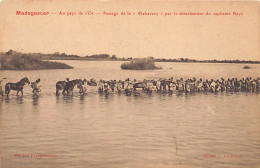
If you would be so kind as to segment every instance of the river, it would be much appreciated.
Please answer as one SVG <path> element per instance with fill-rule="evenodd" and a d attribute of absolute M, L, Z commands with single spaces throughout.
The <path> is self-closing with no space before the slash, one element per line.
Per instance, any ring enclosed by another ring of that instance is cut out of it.
<path fill-rule="evenodd" d="M 17 82 L 23 77 L 27 76 L 31 82 L 40 77 L 41 92 L 39 98 L 33 98 L 30 86 L 24 86 L 24 96 L 16 96 L 16 91 L 11 91 L 9 97 L 0 98 L 0 131 L 1 167 L 6 168 L 50 168 L 54 167 L 71 168 L 89 167 L 94 168 L 123 168 L 194 167 L 203 167 L 207 168 L 220 167 L 224 168 L 234 167 L 238 168 L 247 167 L 258 168 L 260 164 L 260 95 L 256 93 L 237 92 L 233 93 L 202 93 L 174 94 L 170 95 L 157 93 L 149 94 L 143 93 L 138 96 L 127 96 L 123 94 L 98 95 L 96 87 L 88 87 L 88 94 L 83 96 L 78 94 L 76 88 L 74 96 L 55 96 L 55 83 L 60 80 L 82 78 L 90 79 L 91 78 L 108 80 L 115 79 L 137 78 L 137 80 L 167 78 L 189 78 L 193 77 L 207 79 L 259 77 L 260 65 L 251 64 L 252 69 L 243 69 L 244 64 L 170 63 L 155 63 L 163 68 L 159 70 L 148 70 L 142 71 L 120 70 L 121 61 L 60 61 L 75 67 L 74 69 L 62 70 L 9 71 L 0 71 L 1 78 L 7 77 L 2 83 L 3 87 L 6 82 Z"/>

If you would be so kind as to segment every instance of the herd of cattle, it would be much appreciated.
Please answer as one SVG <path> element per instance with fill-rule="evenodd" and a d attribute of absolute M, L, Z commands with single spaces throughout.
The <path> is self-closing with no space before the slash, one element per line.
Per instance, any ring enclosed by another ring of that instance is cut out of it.
<path fill-rule="evenodd" d="M 211 79 L 211 80 L 205 79 L 207 80 L 198 79 L 194 78 L 185 80 L 182 78 L 174 80 L 172 76 L 170 79 L 146 80 L 145 78 L 143 81 L 131 80 L 128 78 L 124 80 L 108 80 L 110 81 L 101 80 L 98 82 L 93 78 L 89 80 L 83 79 L 79 79 L 71 80 L 67 79 L 63 81 L 58 81 L 56 84 L 56 95 L 59 95 L 59 91 L 62 91 L 63 94 L 72 94 L 75 86 L 79 89 L 79 93 L 83 94 L 87 93 L 87 87 L 92 86 L 98 87 L 98 91 L 100 94 L 119 93 L 124 93 L 127 95 L 138 94 L 137 90 L 140 89 L 148 93 L 152 93 L 153 91 L 172 94 L 174 92 L 182 92 L 186 93 L 191 92 L 247 92 L 260 92 L 260 79 L 256 78 L 254 79 L 250 77 L 240 79 L 234 78 L 225 80 L 223 78 L 215 80 Z M 26 77 L 15 83 L 6 83 L 5 88 L 5 94 L 8 96 L 11 90 L 17 90 L 17 96 L 20 91 L 23 95 L 23 88 L 25 84 L 31 84 L 33 94 L 37 96 L 41 89 L 37 86 L 41 79 L 38 79 L 34 82 L 30 82 L 28 78 Z M 0 84 L 0 93 L 3 97 L 4 93 L 2 88 Z"/>
<path fill-rule="evenodd" d="M 68 92 L 68 94 L 72 93 L 75 86 L 79 89 L 79 93 L 83 94 L 87 92 L 87 86 L 98 86 L 98 92 L 102 94 L 107 94 L 115 92 L 121 93 L 125 93 L 126 95 L 130 95 L 133 93 L 138 93 L 136 89 L 140 89 L 147 93 L 151 93 L 154 91 L 172 94 L 174 91 L 187 93 L 188 92 L 200 92 L 204 91 L 209 92 L 243 92 L 258 92 L 260 89 L 260 82 L 259 78 L 254 79 L 250 77 L 240 79 L 234 78 L 226 80 L 222 78 L 219 80 L 204 80 L 200 79 L 198 80 L 195 78 L 185 80 L 182 78 L 174 80 L 172 76 L 170 79 L 148 80 L 139 81 L 135 80 L 131 80 L 128 78 L 124 80 L 108 80 L 110 81 L 101 80 L 98 82 L 93 78 L 89 80 L 84 79 L 84 80 L 79 79 L 71 80 L 67 79 L 66 81 L 60 81 L 56 83 L 56 94 L 58 95 L 60 90 L 63 90 L 63 94 Z"/>

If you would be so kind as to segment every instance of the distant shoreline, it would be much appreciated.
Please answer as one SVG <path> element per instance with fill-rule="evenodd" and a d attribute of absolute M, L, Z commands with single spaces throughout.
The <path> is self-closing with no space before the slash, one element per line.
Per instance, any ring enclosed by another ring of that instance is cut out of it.
<path fill-rule="evenodd" d="M 22 53 L 11 50 L 7 51 L 9 52 L 4 53 L 0 53 L 2 55 L 8 56 L 15 55 L 23 55 L 33 57 L 37 57 L 41 59 L 42 61 L 47 60 L 45 61 L 52 60 L 71 60 L 90 61 L 129 61 L 137 59 L 138 58 L 131 58 L 133 57 L 125 58 L 119 58 L 115 55 L 103 54 L 98 54 L 87 56 L 70 55 L 63 53 L 61 53 L 57 52 L 52 54 L 34 53 Z M 215 60 L 217 59 L 211 60 L 199 60 L 184 58 L 174 59 L 156 58 L 152 57 L 148 57 L 146 58 L 152 59 L 156 62 L 167 62 L 186 63 L 225 63 L 244 64 L 260 64 L 260 61 L 240 60 Z"/>
<path fill-rule="evenodd" d="M 168 62 L 185 63 L 227 63 L 244 64 L 260 64 L 260 61 L 249 61 L 231 60 L 196 60 L 190 60 L 184 61 L 176 59 L 154 59 L 156 63 L 157 62 Z M 130 58 L 125 59 L 121 58 L 114 59 L 108 58 L 96 58 L 78 57 L 48 57 L 47 60 L 75 60 L 92 61 L 130 61 L 135 59 L 137 58 L 128 59 Z"/>

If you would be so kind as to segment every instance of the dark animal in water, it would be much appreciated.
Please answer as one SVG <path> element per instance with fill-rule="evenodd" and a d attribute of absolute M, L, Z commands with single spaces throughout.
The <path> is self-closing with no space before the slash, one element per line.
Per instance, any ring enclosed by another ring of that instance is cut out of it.
<path fill-rule="evenodd" d="M 116 87 L 116 80 L 112 80 L 107 82 L 110 87 L 112 92 L 114 92 L 114 91 Z"/>
<path fill-rule="evenodd" d="M 73 89 L 74 89 L 75 85 L 79 84 L 83 82 L 81 79 L 75 79 L 77 80 L 72 80 L 65 83 L 65 85 L 63 89 L 63 95 L 66 91 L 68 93 L 72 93 Z"/>
<path fill-rule="evenodd" d="M 70 78 L 66 78 L 66 81 L 58 81 L 56 84 L 56 95 L 58 95 L 60 90 L 63 90 L 66 84 L 67 81 L 68 83 L 69 79 Z"/>
<path fill-rule="evenodd" d="M 8 96 L 11 90 L 17 90 L 17 94 L 16 94 L 17 96 L 19 92 L 21 92 L 23 96 L 23 88 L 25 84 L 28 84 L 29 86 L 30 82 L 29 80 L 26 76 L 25 78 L 22 78 L 19 82 L 15 83 L 10 83 L 10 82 L 5 85 L 5 94 Z"/>
<path fill-rule="evenodd" d="M 93 78 L 91 78 L 88 82 L 87 80 L 87 85 L 92 86 L 97 86 L 97 83 L 95 79 Z"/>
<path fill-rule="evenodd" d="M 152 82 L 153 86 L 155 86 L 157 91 L 161 91 L 161 81 L 157 81 L 153 80 Z"/>
<path fill-rule="evenodd" d="M 63 90 L 66 84 L 66 81 L 58 81 L 56 84 L 56 95 L 58 95 L 60 90 Z"/>
<path fill-rule="evenodd" d="M 144 90 L 146 87 L 146 83 L 144 82 L 140 82 L 133 84 L 133 89 L 136 91 L 137 88 L 142 88 Z"/>
<path fill-rule="evenodd" d="M 161 81 L 160 90 L 164 92 L 166 92 L 168 86 L 168 91 L 170 87 L 171 82 L 172 83 L 174 83 L 170 80 L 165 80 L 165 79 Z"/>

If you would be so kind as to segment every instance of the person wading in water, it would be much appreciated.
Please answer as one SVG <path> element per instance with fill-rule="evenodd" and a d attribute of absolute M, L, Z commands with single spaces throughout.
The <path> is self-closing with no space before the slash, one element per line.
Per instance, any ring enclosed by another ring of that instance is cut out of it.
<path fill-rule="evenodd" d="M 38 85 L 40 81 L 40 78 L 38 79 L 34 82 L 31 83 L 31 87 L 33 88 L 32 94 L 33 92 L 33 96 L 37 96 L 38 98 L 38 93 L 41 91 Z"/>

